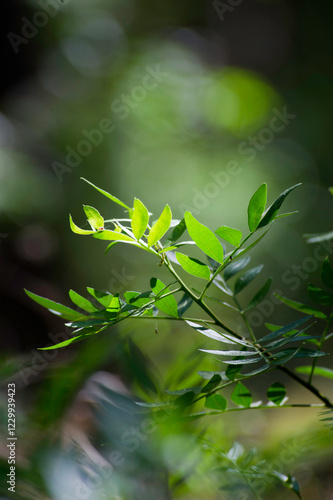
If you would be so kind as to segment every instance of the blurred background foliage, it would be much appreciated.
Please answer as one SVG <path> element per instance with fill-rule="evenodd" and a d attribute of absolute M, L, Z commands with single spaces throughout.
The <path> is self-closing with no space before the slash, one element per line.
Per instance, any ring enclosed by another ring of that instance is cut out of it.
<path fill-rule="evenodd" d="M 308 0 L 245 0 L 222 14 L 214 1 L 87 0 L 13 1 L 6 5 L 2 21 L 2 62 L 0 130 L 0 282 L 2 380 L 17 382 L 20 484 L 19 498 L 117 498 L 115 492 L 103 497 L 94 489 L 85 497 L 72 491 L 73 484 L 102 467 L 81 444 L 93 436 L 96 447 L 116 436 L 91 408 L 113 400 L 95 388 L 81 389 L 101 373 L 103 391 L 118 384 L 112 377 L 117 375 L 138 398 L 162 397 L 165 389 L 176 389 L 199 380 L 196 371 L 216 369 L 214 362 L 196 351 L 202 341 L 176 322 L 159 324 L 157 336 L 152 322 L 113 328 L 86 344 L 53 353 L 54 359 L 38 357 L 34 348 L 55 342 L 49 335 L 65 336 L 62 321 L 44 311 L 25 296 L 22 288 L 67 304 L 70 287 L 84 295 L 85 286 L 111 291 L 148 290 L 150 276 L 167 277 L 150 257 L 119 245 L 104 257 L 105 244 L 75 236 L 69 229 L 68 212 L 82 228 L 85 222 L 81 204 L 96 206 L 107 219 L 119 214 L 118 208 L 80 180 L 81 175 L 130 204 L 136 195 L 157 216 L 167 202 L 178 219 L 187 208 L 213 229 L 223 224 L 245 230 L 247 200 L 262 182 L 268 182 L 270 199 L 298 181 L 304 184 L 287 202 L 289 210 L 300 210 L 293 218 L 282 219 L 253 255 L 253 262 L 266 264 L 262 280 L 272 275 L 275 287 L 294 300 L 305 300 L 309 272 L 304 259 L 313 256 L 313 247 L 305 244 L 302 233 L 332 230 L 332 200 L 327 188 L 332 184 L 331 152 L 332 80 L 331 50 L 332 34 L 328 1 L 319 6 Z M 298 471 L 306 499 L 331 498 L 330 434 L 317 419 L 316 412 L 284 410 L 267 413 L 233 414 L 201 424 L 160 426 L 147 445 L 127 460 L 123 471 L 105 479 L 111 492 L 133 473 L 126 498 L 135 498 L 134 491 L 143 498 L 169 498 L 154 494 L 152 484 L 162 484 L 168 470 L 173 480 L 175 498 L 229 498 L 229 492 L 216 493 L 219 480 L 202 480 L 209 469 L 209 453 L 193 443 L 193 434 L 204 434 L 225 452 L 238 440 L 248 449 L 255 445 L 263 456 L 278 461 L 280 443 L 309 436 L 308 452 L 298 454 L 281 472 Z M 274 305 L 261 322 L 283 324 L 294 317 L 286 307 Z M 80 428 L 81 458 L 70 443 L 60 445 L 69 426 Z M 285 111 L 291 116 L 279 131 L 271 130 L 272 118 Z M 268 492 L 272 484 L 266 484 L 262 497 L 289 498 L 285 491 Z M 75 423 L 76 404 L 85 406 L 87 422 Z M 141 358 L 128 346 L 127 339 L 132 339 L 147 357 Z M 151 484 L 151 492 L 142 493 L 134 477 Z M 264 379 L 265 385 L 253 385 L 260 398 L 270 383 Z M 106 407 L 105 412 L 114 423 L 123 418 Z M 300 400 L 305 396 L 289 385 L 289 395 Z M 295 280 L 296 266 L 301 266 L 302 276 Z M 95 131 L 108 122 L 107 133 Z M 147 380 L 154 381 L 156 389 L 147 388 Z M 25 37 L 18 42 L 10 33 Z M 226 321 L 235 322 L 228 311 Z M 329 393 L 330 384 L 320 386 Z M 2 442 L 4 460 L 7 452 Z"/>

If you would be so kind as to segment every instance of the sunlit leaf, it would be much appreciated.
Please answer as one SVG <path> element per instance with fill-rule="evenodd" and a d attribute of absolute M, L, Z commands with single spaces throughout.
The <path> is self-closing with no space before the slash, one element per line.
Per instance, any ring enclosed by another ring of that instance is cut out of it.
<path fill-rule="evenodd" d="M 168 230 L 170 226 L 172 218 L 172 214 L 169 205 L 166 205 L 161 214 L 159 218 L 152 227 L 149 233 L 148 240 L 148 247 L 150 247 L 158 242 Z"/>
<path fill-rule="evenodd" d="M 236 229 L 230 228 L 227 226 L 220 226 L 215 232 L 218 236 L 232 244 L 233 246 L 238 247 L 240 244 L 242 237 L 242 232 Z"/>
<path fill-rule="evenodd" d="M 74 223 L 71 215 L 69 215 L 70 226 L 72 231 L 77 234 L 84 235 L 90 235 L 95 233 L 95 230 L 86 230 L 82 229 L 79 227 Z"/>
<path fill-rule="evenodd" d="M 73 290 L 70 290 L 69 293 L 70 299 L 71 297 L 72 302 L 82 309 L 88 312 L 92 313 L 96 311 L 99 311 L 90 301 L 83 297 Z"/>
<path fill-rule="evenodd" d="M 94 232 L 94 238 L 102 240 L 111 241 L 124 241 L 136 243 L 134 239 L 129 236 L 125 234 L 110 230 L 103 230 L 105 231 Z"/>
<path fill-rule="evenodd" d="M 210 272 L 209 268 L 205 264 L 198 260 L 193 258 L 188 257 L 188 256 L 181 253 L 176 252 L 176 257 L 179 263 L 184 270 L 190 274 L 195 276 L 201 278 L 208 280 L 210 279 Z"/>
<path fill-rule="evenodd" d="M 257 228 L 261 219 L 263 213 L 265 209 L 267 201 L 267 183 L 263 183 L 254 194 L 251 199 L 248 206 L 248 226 L 251 232 L 254 232 Z"/>
<path fill-rule="evenodd" d="M 185 219 L 187 228 L 190 235 L 193 240 L 202 251 L 216 261 L 223 264 L 223 248 L 214 233 L 208 228 L 196 220 L 191 213 L 187 211 L 185 214 Z"/>
<path fill-rule="evenodd" d="M 155 303 L 156 307 L 161 311 L 165 313 L 174 317 L 178 317 L 178 308 L 176 298 L 172 295 L 170 295 L 161 299 L 157 299 Z M 151 288 L 153 292 L 157 295 L 163 295 L 168 293 L 171 291 L 158 279 L 152 278 L 150 282 Z"/>
<path fill-rule="evenodd" d="M 98 210 L 93 207 L 87 205 L 83 205 L 83 208 L 86 215 L 89 223 L 92 229 L 95 230 L 99 230 L 104 229 L 104 219 L 100 214 Z"/>
<path fill-rule="evenodd" d="M 333 379 L 333 369 L 327 368 L 328 367 L 315 366 L 313 373 L 313 374 L 317 376 L 321 376 L 326 378 Z M 296 367 L 295 371 L 301 374 L 308 375 L 312 372 L 312 366 L 298 366 L 300 367 Z"/>
<path fill-rule="evenodd" d="M 119 298 L 109 293 L 100 291 L 90 287 L 87 287 L 88 292 L 99 302 L 106 308 L 110 308 L 119 309 L 120 307 Z"/>
<path fill-rule="evenodd" d="M 114 202 L 131 211 L 132 209 L 124 203 L 117 198 L 106 191 L 100 188 L 99 188 L 85 178 L 81 177 L 82 181 L 83 180 L 93 187 L 102 194 L 113 201 Z"/>
<path fill-rule="evenodd" d="M 147 227 L 149 219 L 149 214 L 147 209 L 143 203 L 139 199 L 135 198 L 134 200 L 131 224 L 132 230 L 134 235 L 137 240 L 140 240 L 144 233 Z"/>
<path fill-rule="evenodd" d="M 25 289 L 25 293 L 33 300 L 39 304 L 53 312 L 58 313 L 64 318 L 71 320 L 80 319 L 84 317 L 83 314 L 68 307 L 58 303 L 52 300 L 44 298 L 29 291 Z"/>

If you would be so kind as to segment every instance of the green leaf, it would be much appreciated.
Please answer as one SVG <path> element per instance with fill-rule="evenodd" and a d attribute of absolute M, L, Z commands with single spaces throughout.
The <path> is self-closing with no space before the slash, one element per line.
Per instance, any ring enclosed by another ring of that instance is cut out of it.
<path fill-rule="evenodd" d="M 226 226 L 220 226 L 215 232 L 218 236 L 232 244 L 233 246 L 237 247 L 241 244 L 242 235 L 241 231 L 240 231 L 236 229 L 230 228 Z"/>
<path fill-rule="evenodd" d="M 263 286 L 252 299 L 249 303 L 247 307 L 246 306 L 245 311 L 247 311 L 251 309 L 261 302 L 264 299 L 268 292 L 270 288 L 272 282 L 272 278 L 269 278 Z"/>
<path fill-rule="evenodd" d="M 268 357 L 270 363 L 275 364 L 281 365 L 285 363 L 293 358 L 312 358 L 321 357 L 327 355 L 327 353 L 310 349 L 304 348 L 289 348 L 278 352 Z"/>
<path fill-rule="evenodd" d="M 280 405 L 284 399 L 286 395 L 286 390 L 284 386 L 284 385 L 279 382 L 276 382 L 270 386 L 267 392 L 267 396 L 270 401 L 277 405 Z"/>
<path fill-rule="evenodd" d="M 300 186 L 301 186 L 301 182 L 289 188 L 279 195 L 278 197 L 268 209 L 265 213 L 263 217 L 258 226 L 258 228 L 260 228 L 264 227 L 273 221 L 282 205 L 288 195 L 295 189 Z"/>
<path fill-rule="evenodd" d="M 317 366 L 314 369 L 314 370 L 313 374 L 317 376 L 321 376 L 326 378 L 333 379 L 333 370 L 329 368 Z M 310 366 L 302 366 L 296 367 L 295 371 L 301 374 L 308 375 L 312 372 L 312 365 Z"/>
<path fill-rule="evenodd" d="M 241 406 L 248 408 L 249 408 L 252 402 L 252 396 L 248 389 L 240 382 L 238 382 L 234 389 L 234 390 L 231 395 L 231 399 L 236 405 Z"/>
<path fill-rule="evenodd" d="M 72 231 L 77 234 L 84 235 L 90 235 L 95 233 L 95 231 L 93 230 L 84 230 L 78 227 L 73 221 L 71 214 L 69 216 L 70 226 Z"/>
<path fill-rule="evenodd" d="M 113 241 L 124 241 L 128 242 L 137 243 L 134 239 L 129 236 L 125 234 L 110 230 L 102 230 L 104 231 L 95 232 L 94 234 L 94 238 L 102 240 Z"/>
<path fill-rule="evenodd" d="M 328 258 L 326 258 L 323 263 L 321 271 L 321 277 L 323 282 L 327 287 L 332 288 L 333 288 L 333 270 L 331 266 Z"/>
<path fill-rule="evenodd" d="M 322 319 L 327 319 L 327 316 L 321 311 L 310 306 L 305 305 L 299 302 L 294 301 L 285 297 L 283 297 L 275 293 L 274 295 L 282 302 L 284 303 L 290 307 L 301 312 L 312 315 L 317 318 Z"/>
<path fill-rule="evenodd" d="M 267 200 L 267 183 L 263 183 L 254 194 L 251 199 L 248 206 L 248 226 L 251 232 L 254 232 L 257 228 L 260 222 L 261 218 L 266 206 Z"/>
<path fill-rule="evenodd" d="M 247 266 L 251 259 L 252 258 L 248 256 L 244 257 L 245 258 L 234 260 L 236 261 L 229 261 L 229 262 L 224 271 L 224 276 L 226 282 L 230 279 L 240 271 Z"/>
<path fill-rule="evenodd" d="M 309 282 L 308 289 L 308 295 L 311 300 L 322 305 L 333 305 L 333 294 L 317 287 L 310 283 Z"/>
<path fill-rule="evenodd" d="M 178 318 L 178 308 L 176 298 L 172 295 L 170 295 L 161 299 L 157 299 L 155 303 L 156 307 L 161 311 L 169 315 Z M 152 278 L 150 282 L 151 288 L 153 292 L 157 295 L 161 295 L 171 292 L 160 280 L 156 278 Z"/>
<path fill-rule="evenodd" d="M 234 294 L 236 295 L 242 291 L 261 271 L 263 269 L 263 265 L 260 265 L 247 271 L 239 278 L 237 280 L 235 284 L 234 290 Z"/>
<path fill-rule="evenodd" d="M 119 298 L 109 293 L 100 291 L 90 287 L 87 287 L 88 292 L 99 302 L 106 308 L 109 309 L 109 308 L 114 309 L 120 309 L 120 305 Z"/>
<path fill-rule="evenodd" d="M 68 307 L 53 301 L 49 299 L 44 298 L 29 291 L 25 289 L 25 293 L 33 300 L 44 307 L 48 309 L 52 312 L 60 313 L 63 318 L 71 320 L 80 319 L 84 318 L 84 315 Z"/>
<path fill-rule="evenodd" d="M 216 374 L 214 374 L 207 384 L 203 387 L 201 391 L 202 393 L 206 393 L 210 392 L 214 389 L 221 383 L 222 379 L 220 375 Z"/>
<path fill-rule="evenodd" d="M 82 181 L 83 180 L 93 187 L 102 194 L 113 201 L 114 202 L 123 207 L 131 211 L 133 210 L 127 205 L 117 198 L 106 191 L 100 188 L 99 188 L 85 178 L 81 177 Z"/>
<path fill-rule="evenodd" d="M 83 208 L 86 215 L 89 223 L 92 229 L 95 230 L 100 230 L 104 229 L 104 219 L 100 214 L 98 210 L 93 207 L 87 205 L 83 205 Z"/>
<path fill-rule="evenodd" d="M 148 247 L 150 247 L 158 242 L 168 230 L 170 226 L 172 218 L 172 213 L 169 205 L 166 205 L 161 214 L 159 218 L 152 227 L 149 233 L 148 240 Z"/>
<path fill-rule="evenodd" d="M 165 243 L 165 247 L 166 247 L 174 243 L 182 236 L 186 229 L 186 225 L 184 217 L 174 228 L 171 234 L 167 239 Z"/>
<path fill-rule="evenodd" d="M 222 395 L 218 394 L 213 394 L 211 395 L 206 397 L 205 403 L 205 407 L 211 409 L 221 410 L 225 410 L 227 407 L 227 401 Z"/>
<path fill-rule="evenodd" d="M 43 348 L 38 348 L 38 350 L 51 350 L 60 348 L 65 347 L 73 343 L 79 342 L 80 341 L 92 335 L 94 335 L 100 331 L 101 330 L 97 330 L 90 333 L 87 333 L 79 335 L 75 337 L 72 337 L 66 340 L 55 345 Z"/>
<path fill-rule="evenodd" d="M 243 365 L 239 364 L 241 365 L 228 365 L 225 372 L 226 376 L 230 381 L 234 381 L 234 380 L 239 373 L 243 367 Z M 234 358 L 234 360 L 238 360 L 243 358 L 237 357 L 239 358 Z"/>
<path fill-rule="evenodd" d="M 287 333 L 293 331 L 302 325 L 314 316 L 308 315 L 301 319 L 291 323 L 267 335 L 260 339 L 260 343 L 265 342 L 270 342 L 270 341 L 275 339 L 281 337 Z"/>
<path fill-rule="evenodd" d="M 151 297 L 142 297 L 142 293 L 141 295 L 140 292 L 130 291 L 128 291 L 124 293 L 125 301 L 126 299 L 127 304 L 131 306 L 129 309 L 130 310 L 134 308 L 140 308 L 153 300 L 152 299 Z M 153 312 L 152 307 L 151 309 L 147 309 L 143 311 L 143 314 L 151 316 L 153 316 Z M 125 310 L 126 306 L 121 310 Z"/>
<path fill-rule="evenodd" d="M 245 357 L 254 356 L 258 354 L 257 351 L 244 351 L 224 350 L 214 350 L 198 349 L 201 351 L 207 353 L 217 355 L 218 355 L 239 357 L 240 356 Z"/>
<path fill-rule="evenodd" d="M 139 199 L 135 198 L 134 201 L 134 209 L 132 215 L 131 225 L 133 233 L 136 239 L 140 240 L 144 233 L 147 227 L 149 219 L 149 214 L 147 209 L 143 203 Z"/>
<path fill-rule="evenodd" d="M 194 276 L 208 280 L 210 279 L 210 271 L 207 265 L 196 259 L 188 257 L 188 256 L 181 253 L 176 252 L 175 254 L 178 261 L 181 266 L 185 271 Z"/>
<path fill-rule="evenodd" d="M 72 302 L 82 309 L 88 312 L 92 313 L 98 311 L 99 311 L 90 301 L 83 297 L 73 290 L 70 290 L 69 293 L 70 299 L 71 297 Z"/>
<path fill-rule="evenodd" d="M 190 212 L 186 211 L 185 216 L 185 220 L 188 231 L 192 239 L 203 252 L 210 257 L 221 264 L 223 263 L 223 248 L 217 238 L 211 230 L 202 224 L 197 221 Z"/>

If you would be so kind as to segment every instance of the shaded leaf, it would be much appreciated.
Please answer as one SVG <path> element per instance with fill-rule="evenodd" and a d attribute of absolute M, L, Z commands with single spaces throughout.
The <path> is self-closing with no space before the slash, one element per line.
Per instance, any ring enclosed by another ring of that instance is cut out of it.
<path fill-rule="evenodd" d="M 309 315 L 297 321 L 296 321 L 289 324 L 267 335 L 260 339 L 260 343 L 267 342 L 268 342 L 279 337 L 281 337 L 285 334 L 297 328 L 302 325 L 306 322 L 311 318 L 313 317 L 313 315 Z"/>
<path fill-rule="evenodd" d="M 333 305 L 333 294 L 317 287 L 311 283 L 309 283 L 308 288 L 308 295 L 311 300 L 322 305 Z"/>
<path fill-rule="evenodd" d="M 214 389 L 221 383 L 222 379 L 220 375 L 216 374 L 214 374 L 207 384 L 202 388 L 201 392 L 203 393 L 207 393 L 213 390 Z"/>
<path fill-rule="evenodd" d="M 250 262 L 251 258 L 250 256 L 243 257 L 245 258 L 234 260 L 236 261 L 229 261 L 229 262 L 224 270 L 224 277 L 227 282 L 230 279 L 245 267 Z"/>
<path fill-rule="evenodd" d="M 233 391 L 231 395 L 231 399 L 236 405 L 246 407 L 246 408 L 250 407 L 250 406 L 252 402 L 252 396 L 249 390 L 240 382 L 238 382 Z"/>
<path fill-rule="evenodd" d="M 227 401 L 222 395 L 218 394 L 213 394 L 211 395 L 206 397 L 205 403 L 205 407 L 207 408 L 219 410 L 225 410 L 227 407 Z"/>
<path fill-rule="evenodd" d="M 174 228 L 171 234 L 167 239 L 165 243 L 165 247 L 169 246 L 169 245 L 174 243 L 182 236 L 186 229 L 186 225 L 184 217 Z"/>
<path fill-rule="evenodd" d="M 331 232 L 327 232 L 318 234 L 306 234 L 302 235 L 306 238 L 306 242 L 311 244 L 312 243 L 319 243 L 324 241 L 328 241 L 332 239 L 333 239 L 333 231 L 329 231 Z"/>
<path fill-rule="evenodd" d="M 240 250 L 237 254 L 237 257 L 244 255 L 246 253 L 256 246 L 264 237 L 268 232 L 270 228 L 269 228 L 258 238 L 252 243 L 244 249 Z"/>
<path fill-rule="evenodd" d="M 288 195 L 295 189 L 300 186 L 301 186 L 301 182 L 289 188 L 279 195 L 277 198 L 268 209 L 265 213 L 261 221 L 258 226 L 258 228 L 261 228 L 267 225 L 274 220 L 280 208 Z"/>
<path fill-rule="evenodd" d="M 248 284 L 252 282 L 252 281 L 261 271 L 263 269 L 263 265 L 261 265 L 247 271 L 239 278 L 237 280 L 235 284 L 234 290 L 234 294 L 236 295 L 242 291 Z"/>
<path fill-rule="evenodd" d="M 222 264 L 223 262 L 223 248 L 214 233 L 208 228 L 196 220 L 191 213 L 187 211 L 185 214 L 185 219 L 187 228 L 190 235 L 193 240 L 202 251 L 207 255 L 216 261 Z"/>
<path fill-rule="evenodd" d="M 270 288 L 272 282 L 272 278 L 269 278 L 263 286 L 252 299 L 249 303 L 247 307 L 246 306 L 245 311 L 247 311 L 251 309 L 261 302 L 266 296 Z"/>
<path fill-rule="evenodd" d="M 260 222 L 261 218 L 266 206 L 267 200 L 267 183 L 263 183 L 254 194 L 251 199 L 248 206 L 248 226 L 251 232 L 254 232 L 257 228 Z"/>
<path fill-rule="evenodd" d="M 198 260 L 187 256 L 181 253 L 176 252 L 176 257 L 179 263 L 184 270 L 190 274 L 195 276 L 201 278 L 208 280 L 210 279 L 210 272 L 209 268 L 205 264 Z"/>
<path fill-rule="evenodd" d="M 234 246 L 237 247 L 239 246 L 242 238 L 242 232 L 236 229 L 230 228 L 227 226 L 220 226 L 215 232 L 217 235 L 230 243 Z"/>
<path fill-rule="evenodd" d="M 323 263 L 321 271 L 321 277 L 323 282 L 327 287 L 332 288 L 333 288 L 333 270 L 331 266 L 328 258 L 326 258 Z"/>
<path fill-rule="evenodd" d="M 323 319 L 327 319 L 327 316 L 321 311 L 310 306 L 308 306 L 296 301 L 294 301 L 285 297 L 280 296 L 280 295 L 275 293 L 274 295 L 282 302 L 289 306 L 290 307 L 301 312 L 312 315 L 317 318 Z"/>
<path fill-rule="evenodd" d="M 276 382 L 270 386 L 267 392 L 267 396 L 270 401 L 277 405 L 281 404 L 284 399 L 286 395 L 286 390 L 284 386 L 284 385 L 279 382 Z"/>
<path fill-rule="evenodd" d="M 183 316 L 186 311 L 190 308 L 193 302 L 193 299 L 185 293 L 184 294 L 183 296 L 178 303 L 178 316 L 181 317 Z"/>

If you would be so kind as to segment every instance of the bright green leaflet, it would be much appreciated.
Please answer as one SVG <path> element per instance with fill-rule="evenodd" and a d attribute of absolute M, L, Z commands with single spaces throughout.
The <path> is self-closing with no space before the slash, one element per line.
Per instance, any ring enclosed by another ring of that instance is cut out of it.
<path fill-rule="evenodd" d="M 213 394 L 211 395 L 206 397 L 205 403 L 205 407 L 211 409 L 221 410 L 225 410 L 227 407 L 227 401 L 222 395 L 218 394 Z"/>
<path fill-rule="evenodd" d="M 97 210 L 93 207 L 87 205 L 83 205 L 83 208 L 86 215 L 89 223 L 92 229 L 95 230 L 99 230 L 104 229 L 104 219 L 100 214 L 98 210 Z"/>
<path fill-rule="evenodd" d="M 248 206 L 248 226 L 251 232 L 254 232 L 257 228 L 259 224 L 265 209 L 267 201 L 267 183 L 263 183 L 254 194 L 251 199 Z"/>
<path fill-rule="evenodd" d="M 172 218 L 172 213 L 169 205 L 166 205 L 161 214 L 159 218 L 152 227 L 149 234 L 148 239 L 148 247 L 150 247 L 158 242 L 164 235 L 168 230 L 170 226 Z"/>
<path fill-rule="evenodd" d="M 224 255 L 223 254 L 223 248 L 214 233 L 208 228 L 196 220 L 191 213 L 187 211 L 185 214 L 185 219 L 187 228 L 190 235 L 193 240 L 202 251 L 207 255 L 216 261 L 222 264 Z"/>
<path fill-rule="evenodd" d="M 227 226 L 220 226 L 215 232 L 218 236 L 232 244 L 233 246 L 238 247 L 240 244 L 242 237 L 242 232 L 236 229 L 230 228 Z"/>
<path fill-rule="evenodd" d="M 66 319 L 73 320 L 77 319 L 81 319 L 85 317 L 83 314 L 72 309 L 49 299 L 44 298 L 29 291 L 25 289 L 25 293 L 32 299 L 39 304 L 54 312 L 58 313 Z"/>
<path fill-rule="evenodd" d="M 93 187 L 102 194 L 113 201 L 114 202 L 123 207 L 131 211 L 133 210 L 127 205 L 117 198 L 106 191 L 98 187 L 86 179 L 82 177 L 80 178 Z"/>
<path fill-rule="evenodd" d="M 176 299 L 173 295 L 170 295 L 161 299 L 157 299 L 155 304 L 158 309 L 165 313 L 177 318 L 178 316 L 178 307 Z M 165 285 L 158 279 L 152 278 L 150 283 L 152 291 L 157 295 L 159 294 L 163 295 L 169 293 L 169 289 L 165 287 Z"/>
<path fill-rule="evenodd" d="M 70 226 L 72 231 L 77 234 L 84 235 L 90 235 L 95 233 L 95 231 L 93 230 L 84 230 L 80 228 L 74 223 L 71 215 L 69 215 Z"/>
<path fill-rule="evenodd" d="M 194 276 L 208 280 L 210 279 L 210 271 L 207 265 L 196 259 L 191 258 L 181 253 L 176 252 L 176 257 L 179 263 L 185 271 Z"/>
<path fill-rule="evenodd" d="M 147 227 L 149 219 L 149 214 L 147 209 L 143 203 L 139 199 L 135 198 L 134 201 L 134 209 L 132 215 L 131 225 L 133 233 L 136 239 L 140 240 L 144 233 Z"/>
<path fill-rule="evenodd" d="M 88 312 L 93 313 L 97 311 L 99 311 L 90 301 L 83 297 L 73 290 L 70 290 L 69 293 L 70 299 L 71 297 L 72 302 L 82 309 Z"/>

